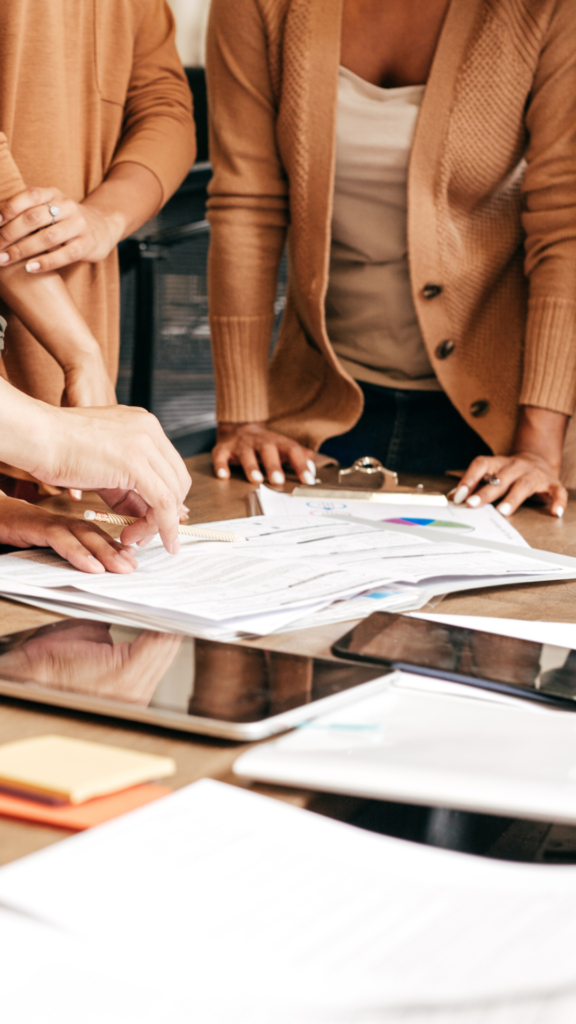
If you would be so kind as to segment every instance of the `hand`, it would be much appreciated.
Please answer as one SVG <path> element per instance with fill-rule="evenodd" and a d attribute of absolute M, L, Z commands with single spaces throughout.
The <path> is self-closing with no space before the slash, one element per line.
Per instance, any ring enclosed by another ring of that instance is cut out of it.
<path fill-rule="evenodd" d="M 110 221 L 93 205 L 76 202 L 56 188 L 31 188 L 14 196 L 0 206 L 0 266 L 9 266 L 26 260 L 26 269 L 31 273 L 53 271 L 79 261 L 96 262 L 106 258 L 119 241 Z M 48 205 L 56 206 L 59 211 L 54 224 Z"/>
<path fill-rule="evenodd" d="M 0 672 L 4 678 L 33 682 L 60 690 L 125 701 L 144 706 L 148 705 L 158 684 L 176 657 L 182 642 L 182 636 L 144 631 L 131 643 L 125 642 L 114 644 L 107 627 L 102 623 L 76 620 L 56 623 L 43 628 L 20 646 L 0 657 Z"/>
<path fill-rule="evenodd" d="M 115 541 L 94 524 L 52 513 L 47 510 L 16 499 L 0 496 L 0 542 L 19 548 L 42 547 L 51 547 L 76 568 L 88 573 L 101 573 L 106 570 L 116 573 L 130 573 L 137 567 L 137 563 L 129 548 Z"/>
<path fill-rule="evenodd" d="M 217 442 L 212 454 L 215 473 L 219 479 L 228 479 L 230 475 L 229 465 L 241 464 L 248 480 L 255 483 L 262 483 L 264 478 L 260 468 L 260 462 L 270 482 L 277 485 L 285 483 L 285 476 L 281 466 L 283 462 L 290 463 L 301 482 L 311 486 L 315 483 L 316 471 L 314 452 L 288 437 L 270 430 L 263 421 L 243 424 L 220 423 L 218 427 Z"/>
<path fill-rule="evenodd" d="M 481 456 L 473 460 L 454 494 L 454 503 L 459 504 L 465 501 L 468 507 L 476 508 L 488 503 L 501 502 L 496 507 L 505 516 L 510 516 L 527 499 L 534 496 L 550 506 L 551 514 L 559 518 L 563 517 L 568 501 L 568 495 L 559 478 L 562 448 L 568 417 L 550 410 L 524 407 L 520 414 L 513 454 L 509 456 Z"/>

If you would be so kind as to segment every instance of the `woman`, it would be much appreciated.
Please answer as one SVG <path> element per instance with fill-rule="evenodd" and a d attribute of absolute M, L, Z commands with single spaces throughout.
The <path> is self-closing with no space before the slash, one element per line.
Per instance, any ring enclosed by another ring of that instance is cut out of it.
<path fill-rule="evenodd" d="M 114 404 L 119 342 L 119 282 L 116 244 L 157 213 L 186 175 L 196 155 L 190 91 L 174 45 L 174 21 L 166 0 L 92 0 L 88 5 L 71 0 L 24 4 L 19 0 L 4 0 L 0 6 L 0 295 L 9 324 L 0 372 L 30 396 L 57 405 L 93 406 Z M 56 304 L 67 309 L 64 319 L 50 315 Z"/>
<path fill-rule="evenodd" d="M 289 460 L 303 481 L 310 477 L 315 450 L 350 461 L 356 455 L 379 455 L 392 469 L 436 473 L 468 466 L 454 499 L 475 507 L 493 500 L 507 516 L 532 494 L 544 498 L 555 516 L 562 516 L 568 497 L 559 479 L 563 439 L 576 399 L 576 46 L 576 8 L 572 0 L 362 0 L 213 0 L 208 42 L 208 74 L 212 132 L 210 299 L 220 427 L 213 463 L 220 478 L 229 476 L 229 462 L 240 462 L 251 480 L 262 480 L 259 460 L 272 482 L 283 482 L 282 461 Z M 277 270 L 289 226 L 290 279 L 281 335 L 269 370 L 268 355 Z"/>

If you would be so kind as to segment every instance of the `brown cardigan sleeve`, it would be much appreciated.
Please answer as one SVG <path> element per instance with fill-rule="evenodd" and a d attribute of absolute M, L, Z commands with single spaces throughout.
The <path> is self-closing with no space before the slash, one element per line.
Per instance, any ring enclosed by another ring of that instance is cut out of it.
<path fill-rule="evenodd" d="M 196 143 L 190 90 L 176 50 L 174 18 L 165 0 L 148 0 L 135 38 L 132 69 L 125 105 L 122 135 L 112 162 L 112 166 L 122 162 L 134 162 L 144 165 L 155 174 L 161 184 L 163 193 L 162 204 L 172 195 L 188 172 L 196 157 Z"/>
<path fill-rule="evenodd" d="M 572 415 L 576 402 L 576 20 L 575 0 L 557 0 L 548 28 L 547 38 L 541 54 L 526 117 L 529 136 L 526 173 L 523 186 L 524 200 L 523 224 L 526 234 L 526 270 L 530 285 L 529 310 L 525 345 L 524 374 L 520 403 L 547 408 Z"/>
<path fill-rule="evenodd" d="M 23 191 L 26 187 L 20 173 L 10 151 L 7 138 L 4 134 L 0 132 L 0 203 Z"/>
<path fill-rule="evenodd" d="M 214 176 L 210 186 L 209 213 L 212 231 L 209 265 L 210 320 L 217 393 L 217 413 L 219 421 L 240 422 L 268 419 L 268 360 L 278 269 L 288 226 L 288 188 L 277 145 L 275 128 L 277 112 L 269 63 L 270 50 L 265 21 L 258 0 L 213 0 L 209 24 L 207 55 L 208 98 L 211 115 L 210 142 Z"/>

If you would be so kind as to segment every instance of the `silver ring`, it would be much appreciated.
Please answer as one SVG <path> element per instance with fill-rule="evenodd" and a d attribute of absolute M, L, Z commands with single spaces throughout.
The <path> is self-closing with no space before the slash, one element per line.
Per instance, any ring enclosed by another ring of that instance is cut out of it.
<path fill-rule="evenodd" d="M 483 480 L 491 486 L 498 486 L 502 483 L 499 477 L 495 475 L 486 475 Z"/>
<path fill-rule="evenodd" d="M 56 219 L 60 212 L 60 208 L 58 206 L 47 203 L 47 207 L 52 217 L 52 221 L 50 226 L 55 223 Z"/>

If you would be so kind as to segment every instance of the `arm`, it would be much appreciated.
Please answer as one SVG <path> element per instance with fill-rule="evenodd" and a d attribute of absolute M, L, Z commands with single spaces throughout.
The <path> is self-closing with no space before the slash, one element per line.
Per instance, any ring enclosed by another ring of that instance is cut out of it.
<path fill-rule="evenodd" d="M 166 0 L 147 0 L 135 35 L 132 67 L 125 100 L 122 136 L 104 182 L 79 204 L 55 188 L 22 190 L 14 189 L 10 203 L 0 206 L 4 226 L 0 231 L 0 263 L 27 261 L 30 274 L 58 269 L 78 261 L 95 262 L 105 258 L 121 240 L 154 216 L 180 184 L 194 162 L 196 150 L 191 95 L 174 43 L 174 21 Z M 59 207 L 56 223 L 52 225 L 47 202 Z"/>
<path fill-rule="evenodd" d="M 509 516 L 527 498 L 535 494 L 547 502 L 556 516 L 562 516 L 569 498 L 559 479 L 564 434 L 576 401 L 576 139 L 576 50 L 572 44 L 576 30 L 576 11 L 572 0 L 558 0 L 547 28 L 526 116 L 529 141 L 526 172 L 523 187 L 524 203 L 523 224 L 526 234 L 525 272 L 529 280 L 529 302 L 519 420 L 511 456 L 475 460 L 463 478 L 456 497 L 462 500 L 481 483 L 485 474 L 493 474 L 501 480 L 500 485 L 483 487 L 466 500 L 473 507 L 498 500 L 500 511 Z"/>
<path fill-rule="evenodd" d="M 223 479 L 229 477 L 229 462 L 240 462 L 250 480 L 260 481 L 259 457 L 272 482 L 283 482 L 281 459 L 290 460 L 303 480 L 310 471 L 307 462 L 314 454 L 285 437 L 267 430 L 268 404 L 268 362 L 278 270 L 289 221 L 288 183 L 275 138 L 279 99 L 274 94 L 268 62 L 269 42 L 257 0 L 212 0 L 207 43 L 207 74 L 210 116 L 210 149 L 214 172 L 208 206 L 212 232 L 209 262 L 209 294 L 211 333 L 216 381 L 219 442 L 213 453 L 216 474 Z"/>
<path fill-rule="evenodd" d="M 102 357 L 101 349 L 75 305 L 64 282 L 57 272 L 31 278 L 21 264 L 7 268 L 0 275 L 0 297 L 61 366 L 65 377 L 65 400 L 68 405 L 91 406 L 110 406 L 116 404 L 116 396 Z M 10 344 L 9 332 L 6 343 Z"/>

